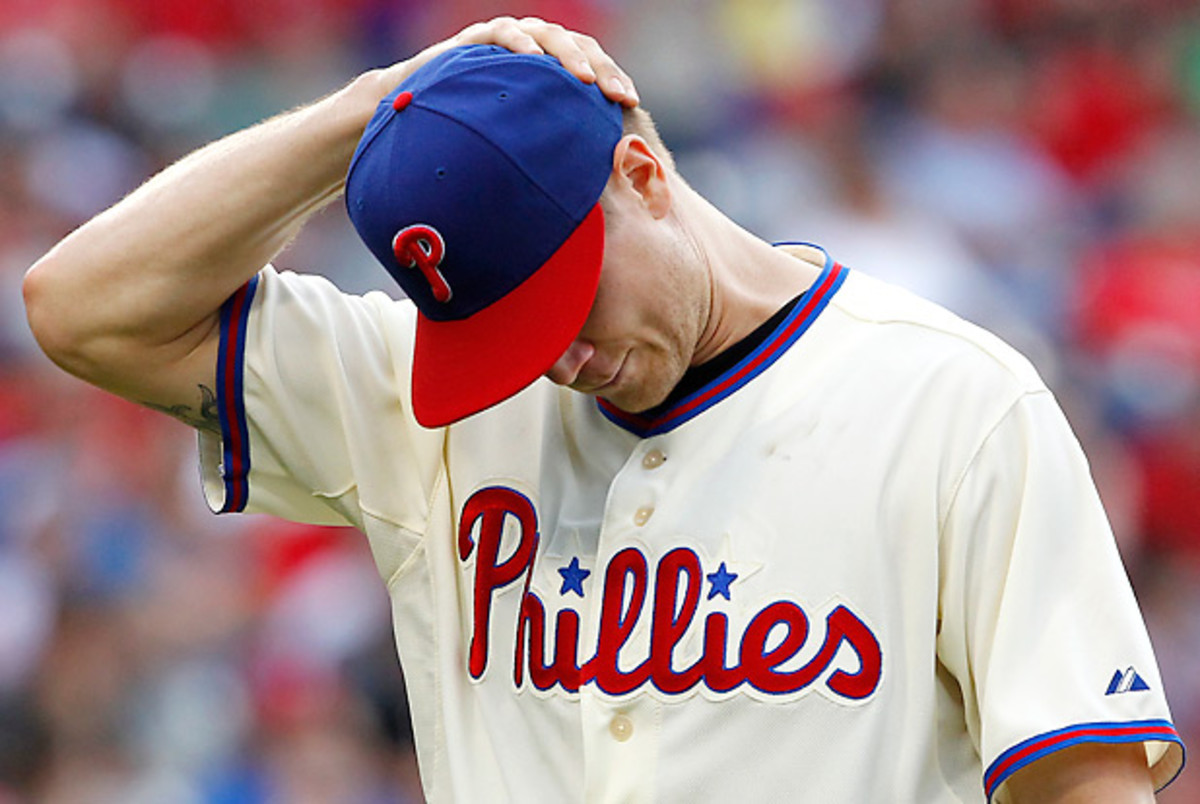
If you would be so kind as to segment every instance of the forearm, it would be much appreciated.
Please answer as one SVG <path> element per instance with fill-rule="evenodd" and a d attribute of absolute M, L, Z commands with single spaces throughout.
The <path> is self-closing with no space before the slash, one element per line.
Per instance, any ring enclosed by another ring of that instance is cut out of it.
<path fill-rule="evenodd" d="M 205 337 L 222 302 L 289 242 L 310 215 L 338 196 L 356 141 L 385 89 L 377 73 L 368 73 L 342 90 L 311 105 L 237 133 L 197 151 L 146 182 L 142 187 L 68 236 L 32 268 L 25 284 L 31 325 L 50 355 L 74 373 L 104 384 L 106 368 L 146 349 L 185 354 Z"/>
<path fill-rule="evenodd" d="M 140 190 L 68 238 L 59 248 L 68 263 L 72 254 L 87 262 L 96 282 L 130 283 L 135 295 L 126 296 L 139 327 L 154 329 L 160 338 L 177 334 L 181 324 L 189 324 L 215 310 L 228 296 L 289 243 L 310 216 L 338 196 L 354 146 L 374 106 L 348 88 L 304 108 L 280 116 L 219 141 L 187 157 L 146 183 Z"/>

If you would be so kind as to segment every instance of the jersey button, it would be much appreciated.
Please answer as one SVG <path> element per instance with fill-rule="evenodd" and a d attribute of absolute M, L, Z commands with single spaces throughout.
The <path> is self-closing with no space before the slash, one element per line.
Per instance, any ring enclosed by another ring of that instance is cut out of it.
<path fill-rule="evenodd" d="M 642 464 L 645 469 L 652 470 L 661 466 L 665 462 L 666 457 L 662 451 L 658 449 L 653 449 L 647 453 L 643 458 Z"/>
<path fill-rule="evenodd" d="M 645 506 L 638 508 L 633 517 L 634 524 L 640 527 L 645 525 L 650 519 L 654 512 L 654 508 L 651 506 Z"/>
<path fill-rule="evenodd" d="M 633 731 L 633 722 L 628 716 L 621 714 L 614 716 L 609 725 L 610 733 L 615 740 L 619 742 L 626 742 L 632 737 Z"/>

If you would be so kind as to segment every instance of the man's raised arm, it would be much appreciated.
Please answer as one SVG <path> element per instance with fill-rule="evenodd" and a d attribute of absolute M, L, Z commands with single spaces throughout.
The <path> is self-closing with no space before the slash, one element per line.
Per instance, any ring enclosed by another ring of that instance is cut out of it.
<path fill-rule="evenodd" d="M 220 306 L 285 246 L 313 213 L 341 195 L 345 174 L 359 137 L 379 101 L 428 59 L 452 46 L 491 42 L 519 52 L 552 54 L 583 81 L 597 81 L 610 98 L 631 105 L 637 101 L 630 81 L 592 39 L 538 19 L 500 18 L 473 26 L 403 62 L 363 74 L 342 89 L 314 103 L 226 137 L 187 156 L 65 238 L 28 270 L 23 287 L 30 327 L 44 351 L 66 371 L 114 393 L 171 414 L 195 427 L 215 427 L 208 396 L 214 384 Z"/>

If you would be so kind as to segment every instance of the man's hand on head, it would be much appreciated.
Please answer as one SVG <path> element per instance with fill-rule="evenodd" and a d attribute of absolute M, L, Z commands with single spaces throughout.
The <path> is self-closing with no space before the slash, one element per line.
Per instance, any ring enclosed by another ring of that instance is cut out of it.
<path fill-rule="evenodd" d="M 638 106 L 639 97 L 631 79 L 601 47 L 593 37 L 569 30 L 560 25 L 534 17 L 515 18 L 505 16 L 468 26 L 452 37 L 427 48 L 408 60 L 395 64 L 381 72 L 383 97 L 429 60 L 451 48 L 474 44 L 494 44 L 522 54 L 546 54 L 557 58 L 568 71 L 586 83 L 596 83 L 607 98 L 628 107 Z"/>

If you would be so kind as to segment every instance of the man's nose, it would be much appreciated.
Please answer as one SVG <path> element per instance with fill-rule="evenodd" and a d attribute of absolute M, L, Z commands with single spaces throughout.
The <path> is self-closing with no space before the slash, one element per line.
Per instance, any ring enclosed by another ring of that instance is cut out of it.
<path fill-rule="evenodd" d="M 575 339 L 547 372 L 545 376 L 555 383 L 568 386 L 574 383 L 583 367 L 595 352 L 595 348 L 592 344 Z"/>

